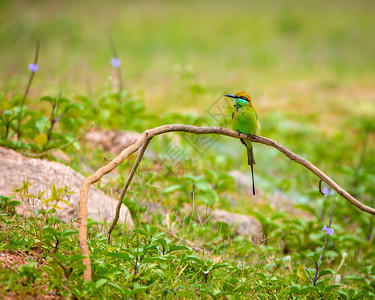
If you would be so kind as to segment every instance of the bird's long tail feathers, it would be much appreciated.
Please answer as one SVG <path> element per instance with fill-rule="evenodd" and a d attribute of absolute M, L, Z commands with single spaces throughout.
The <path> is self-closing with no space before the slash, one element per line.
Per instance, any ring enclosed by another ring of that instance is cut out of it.
<path fill-rule="evenodd" d="M 253 151 L 253 147 L 248 145 L 247 144 L 244 140 L 241 139 L 241 143 L 245 145 L 247 149 L 248 165 L 252 166 L 251 167 L 252 183 L 252 190 L 254 196 L 255 194 L 255 187 L 254 172 L 253 167 L 254 169 L 255 161 Z"/>
<path fill-rule="evenodd" d="M 255 164 L 254 153 L 253 155 L 253 150 L 252 145 L 249 149 L 249 146 L 245 145 L 247 149 L 248 165 L 253 165 Z"/>
<path fill-rule="evenodd" d="M 252 180 L 252 183 L 253 195 L 255 195 L 255 185 L 254 178 L 253 165 L 251 165 Z"/>

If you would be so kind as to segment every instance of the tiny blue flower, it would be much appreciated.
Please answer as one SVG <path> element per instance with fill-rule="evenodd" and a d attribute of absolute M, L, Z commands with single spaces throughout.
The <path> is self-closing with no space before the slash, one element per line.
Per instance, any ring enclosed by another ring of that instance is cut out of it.
<path fill-rule="evenodd" d="M 322 230 L 325 231 L 326 231 L 327 235 L 333 235 L 334 234 L 334 230 L 333 229 L 328 227 L 327 229 L 326 225 L 324 225 Z"/>
<path fill-rule="evenodd" d="M 114 58 L 111 59 L 111 63 L 114 68 L 119 68 L 121 66 L 121 62 L 119 58 L 114 57 Z"/>
<path fill-rule="evenodd" d="M 36 72 L 38 69 L 38 65 L 33 63 L 31 63 L 28 65 L 28 69 L 32 72 Z"/>
<path fill-rule="evenodd" d="M 323 186 L 322 194 L 325 196 L 329 195 L 330 190 L 329 187 L 325 186 L 324 188 Z"/>

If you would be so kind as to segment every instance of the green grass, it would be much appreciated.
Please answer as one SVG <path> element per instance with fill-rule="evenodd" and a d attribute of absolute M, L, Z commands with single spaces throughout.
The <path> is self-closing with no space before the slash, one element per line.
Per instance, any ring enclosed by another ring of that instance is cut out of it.
<path fill-rule="evenodd" d="M 142 131 L 151 127 L 169 123 L 179 123 L 218 126 L 223 119 L 227 127 L 230 114 L 222 94 L 243 89 L 250 92 L 262 126 L 260 134 L 278 141 L 315 164 L 347 190 L 367 205 L 374 206 L 375 145 L 374 141 L 375 53 L 373 2 L 275 1 L 264 2 L 140 1 L 23 2 L 2 0 L 0 7 L 1 73 L 0 113 L 3 121 L 6 111 L 18 106 L 28 79 L 27 65 L 33 60 L 36 39 L 41 40 L 40 63 L 26 103 L 28 115 L 22 120 L 23 136 L 22 143 L 14 142 L 14 127 L 9 139 L 4 141 L 4 123 L 0 124 L 1 143 L 29 152 L 40 152 L 70 142 L 92 122 L 99 128 Z M 210 147 L 186 133 L 154 138 L 139 171 L 139 177 L 132 183 L 126 201 L 139 225 L 133 229 L 116 227 L 111 246 L 106 241 L 106 225 L 91 221 L 89 228 L 93 282 L 83 283 L 76 224 L 64 224 L 37 214 L 28 219 L 15 215 L 11 207 L 16 204 L 2 197 L 1 204 L 1 250 L 13 253 L 28 251 L 33 262 L 17 268 L 0 269 L 0 296 L 15 293 L 21 297 L 45 294 L 49 291 L 66 298 L 140 298 L 286 299 L 294 298 L 303 299 L 360 299 L 373 297 L 375 274 L 372 266 L 374 257 L 373 218 L 359 211 L 337 195 L 332 226 L 336 233 L 329 237 L 322 263 L 318 286 L 312 287 L 316 258 L 324 242 L 323 224 L 328 224 L 332 195 L 324 198 L 318 192 L 317 178 L 273 149 L 255 144 L 257 197 L 250 197 L 247 189 L 237 185 L 228 172 L 237 169 L 249 175 L 243 146 L 237 141 L 222 136 Z M 266 240 L 255 244 L 249 238 L 235 235 L 233 228 L 219 227 L 209 221 L 202 225 L 194 210 L 181 224 L 176 217 L 183 218 L 183 204 L 198 204 L 256 216 L 262 222 Z M 103 165 L 102 156 L 114 157 L 81 141 L 65 149 L 74 169 L 87 175 Z M 61 110 L 72 102 L 76 104 L 58 122 L 48 143 L 43 145 L 36 137 L 48 131 L 51 105 L 38 100 L 43 96 L 57 97 L 61 90 L 63 98 Z M 111 54 L 106 31 L 110 26 L 122 65 L 126 92 L 119 96 L 115 82 L 116 75 L 110 64 Z M 169 225 L 163 225 L 161 215 L 154 215 L 151 224 L 141 222 L 144 202 L 158 202 L 173 209 Z M 133 161 L 126 161 L 119 175 L 111 176 L 104 188 L 120 188 Z M 190 160 L 176 162 L 163 153 L 175 140 Z M 335 274 L 343 276 L 337 285 L 332 283 Z M 342 267 L 338 270 L 344 252 L 348 255 Z M 211 113 L 221 113 L 217 119 Z"/>

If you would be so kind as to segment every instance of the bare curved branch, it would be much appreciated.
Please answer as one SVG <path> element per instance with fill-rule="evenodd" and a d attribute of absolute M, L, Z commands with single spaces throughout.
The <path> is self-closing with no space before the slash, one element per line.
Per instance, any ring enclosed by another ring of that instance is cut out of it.
<path fill-rule="evenodd" d="M 118 221 L 120 213 L 122 202 L 128 188 L 143 157 L 143 155 L 151 139 L 151 138 L 146 140 L 146 141 L 141 147 L 138 152 L 138 155 L 136 160 L 129 175 L 125 184 L 121 192 L 116 209 L 115 216 L 111 225 L 107 233 L 108 241 L 109 245 L 111 242 L 111 234 L 114 228 Z"/>
<path fill-rule="evenodd" d="M 277 142 L 270 139 L 255 135 L 251 135 L 239 134 L 238 132 L 221 127 L 197 127 L 189 125 L 177 124 L 169 124 L 147 130 L 141 134 L 133 144 L 123 150 L 119 155 L 106 165 L 100 168 L 92 175 L 84 179 L 81 189 L 78 219 L 79 221 L 79 244 L 83 255 L 88 256 L 82 260 L 86 267 L 84 274 L 84 280 L 91 280 L 91 269 L 87 239 L 87 201 L 90 185 L 98 181 L 101 177 L 110 172 L 125 160 L 128 156 L 136 151 L 148 140 L 158 135 L 170 132 L 178 131 L 187 132 L 195 134 L 218 134 L 236 138 L 247 139 L 253 142 L 264 144 L 273 147 L 281 152 L 290 159 L 303 166 L 313 173 L 345 199 L 362 211 L 375 215 L 375 209 L 367 206 L 359 201 L 343 189 L 322 171 L 318 168 L 308 161 Z"/>

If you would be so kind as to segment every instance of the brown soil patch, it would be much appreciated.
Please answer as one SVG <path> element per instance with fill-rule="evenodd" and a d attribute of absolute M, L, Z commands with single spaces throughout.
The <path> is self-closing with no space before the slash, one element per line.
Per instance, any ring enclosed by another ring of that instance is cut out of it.
<path fill-rule="evenodd" d="M 10 269 L 20 267 L 21 265 L 28 264 L 30 260 L 37 260 L 37 257 L 32 253 L 27 252 L 23 251 L 13 251 L 11 252 L 7 251 L 3 251 L 1 252 L 0 253 L 0 267 L 7 269 Z"/>
<path fill-rule="evenodd" d="M 36 261 L 40 266 L 43 262 L 43 259 L 39 253 L 32 251 L 0 251 L 0 268 L 7 269 L 14 269 L 26 264 L 28 264 L 31 260 Z M 4 296 L 3 294 L 5 300 L 35 299 L 41 300 L 48 299 L 63 299 L 62 297 L 57 295 L 52 291 L 48 293 L 48 286 L 42 285 L 38 285 L 35 287 L 35 291 L 27 292 L 27 294 L 16 292 L 18 291 L 7 292 Z"/>

